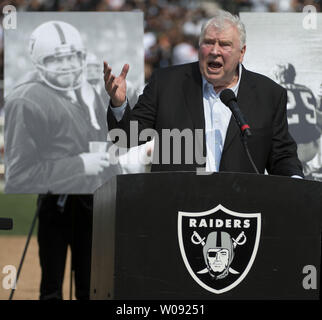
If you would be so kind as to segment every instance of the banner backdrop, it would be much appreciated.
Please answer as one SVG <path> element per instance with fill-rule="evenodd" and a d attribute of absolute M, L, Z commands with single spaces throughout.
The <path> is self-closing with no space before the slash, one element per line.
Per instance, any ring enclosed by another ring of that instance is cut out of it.
<path fill-rule="evenodd" d="M 315 180 L 322 181 L 322 144 L 321 140 L 322 120 L 322 34 L 322 14 L 310 13 L 309 17 L 307 13 L 241 13 L 240 16 L 246 27 L 246 52 L 244 64 L 247 69 L 266 75 L 287 89 L 288 95 L 287 113 L 288 117 L 289 130 L 298 145 L 298 154 L 303 166 L 306 178 Z"/>
<path fill-rule="evenodd" d="M 144 85 L 143 13 L 135 13 L 121 12 L 115 13 L 79 12 L 59 13 L 61 12 L 17 13 L 17 28 L 5 30 L 5 85 L 4 89 L 5 101 L 5 193 L 27 193 L 82 194 L 93 193 L 98 186 L 105 182 L 112 176 L 121 172 L 120 165 L 109 165 L 106 151 L 108 151 L 106 115 L 109 99 L 104 87 L 103 76 L 103 59 L 111 66 L 114 74 L 119 75 L 125 62 L 131 66 L 127 78 L 127 96 L 132 107 Z"/>

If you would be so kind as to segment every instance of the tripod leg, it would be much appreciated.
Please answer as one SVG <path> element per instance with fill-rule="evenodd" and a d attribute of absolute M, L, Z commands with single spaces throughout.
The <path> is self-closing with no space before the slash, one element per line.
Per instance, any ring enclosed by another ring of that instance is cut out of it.
<path fill-rule="evenodd" d="M 18 280 L 22 267 L 27 250 L 29 245 L 30 239 L 32 235 L 39 213 L 39 206 L 38 204 L 36 212 L 31 225 L 27 239 L 19 265 L 15 282 L 10 294 L 9 299 L 10 300 L 12 300 L 15 290 Z"/>
<path fill-rule="evenodd" d="M 73 287 L 74 269 L 73 260 L 74 242 L 74 233 L 75 215 L 75 197 L 72 197 L 71 202 L 72 200 L 71 207 L 71 213 L 72 217 L 71 228 L 71 234 L 70 253 L 71 251 L 70 258 L 70 289 L 69 300 L 72 300 L 73 292 Z"/>

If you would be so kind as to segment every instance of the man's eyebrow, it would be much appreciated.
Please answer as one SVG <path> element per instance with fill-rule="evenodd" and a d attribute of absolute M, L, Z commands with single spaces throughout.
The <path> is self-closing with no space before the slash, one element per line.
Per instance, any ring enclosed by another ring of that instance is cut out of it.
<path fill-rule="evenodd" d="M 233 42 L 231 40 L 225 39 L 219 39 L 219 42 L 232 44 Z"/>

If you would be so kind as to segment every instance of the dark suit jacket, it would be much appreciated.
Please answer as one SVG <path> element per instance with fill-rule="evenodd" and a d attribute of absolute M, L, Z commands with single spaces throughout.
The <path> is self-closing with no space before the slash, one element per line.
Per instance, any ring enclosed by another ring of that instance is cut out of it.
<path fill-rule="evenodd" d="M 287 93 L 285 89 L 270 79 L 262 75 L 248 71 L 243 67 L 237 99 L 239 107 L 248 121 L 252 131 L 252 136 L 248 141 L 249 148 L 255 163 L 260 173 L 267 169 L 268 173 L 278 175 L 298 175 L 303 176 L 301 164 L 297 156 L 297 147 L 288 130 L 286 111 Z M 205 128 L 203 101 L 202 80 L 198 62 L 157 70 L 144 90 L 133 110 L 128 106 L 121 121 L 117 123 L 111 110 L 108 111 L 108 128 L 123 128 L 129 134 L 129 120 L 138 120 L 139 132 L 147 128 L 153 128 L 159 135 L 159 146 L 165 140 L 162 136 L 161 129 L 176 129 L 183 130 L 187 128 L 192 130 Z M 229 124 L 220 165 L 220 171 L 241 172 L 254 172 L 248 159 L 240 138 L 240 132 L 232 116 Z M 182 142 L 181 151 L 182 159 L 181 164 L 176 164 L 172 158 L 177 149 L 170 151 L 170 164 L 162 163 L 162 157 L 165 153 L 160 148 L 155 151 L 152 171 L 195 171 L 197 167 L 202 167 L 195 157 L 191 164 L 185 163 L 185 153 L 187 149 Z M 200 139 L 193 139 L 193 149 L 197 157 L 206 156 L 205 139 L 204 133 Z"/>

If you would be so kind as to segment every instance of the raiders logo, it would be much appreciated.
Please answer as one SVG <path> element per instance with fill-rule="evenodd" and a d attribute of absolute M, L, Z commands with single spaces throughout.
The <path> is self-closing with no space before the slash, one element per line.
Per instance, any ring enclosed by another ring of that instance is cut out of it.
<path fill-rule="evenodd" d="M 235 287 L 244 279 L 251 268 L 257 252 L 259 243 L 261 226 L 261 213 L 242 213 L 234 212 L 220 205 L 219 205 L 211 210 L 197 213 L 183 212 L 178 212 L 178 235 L 180 250 L 186 267 L 192 277 L 200 286 L 209 291 L 216 294 L 220 294 L 228 291 Z"/>

